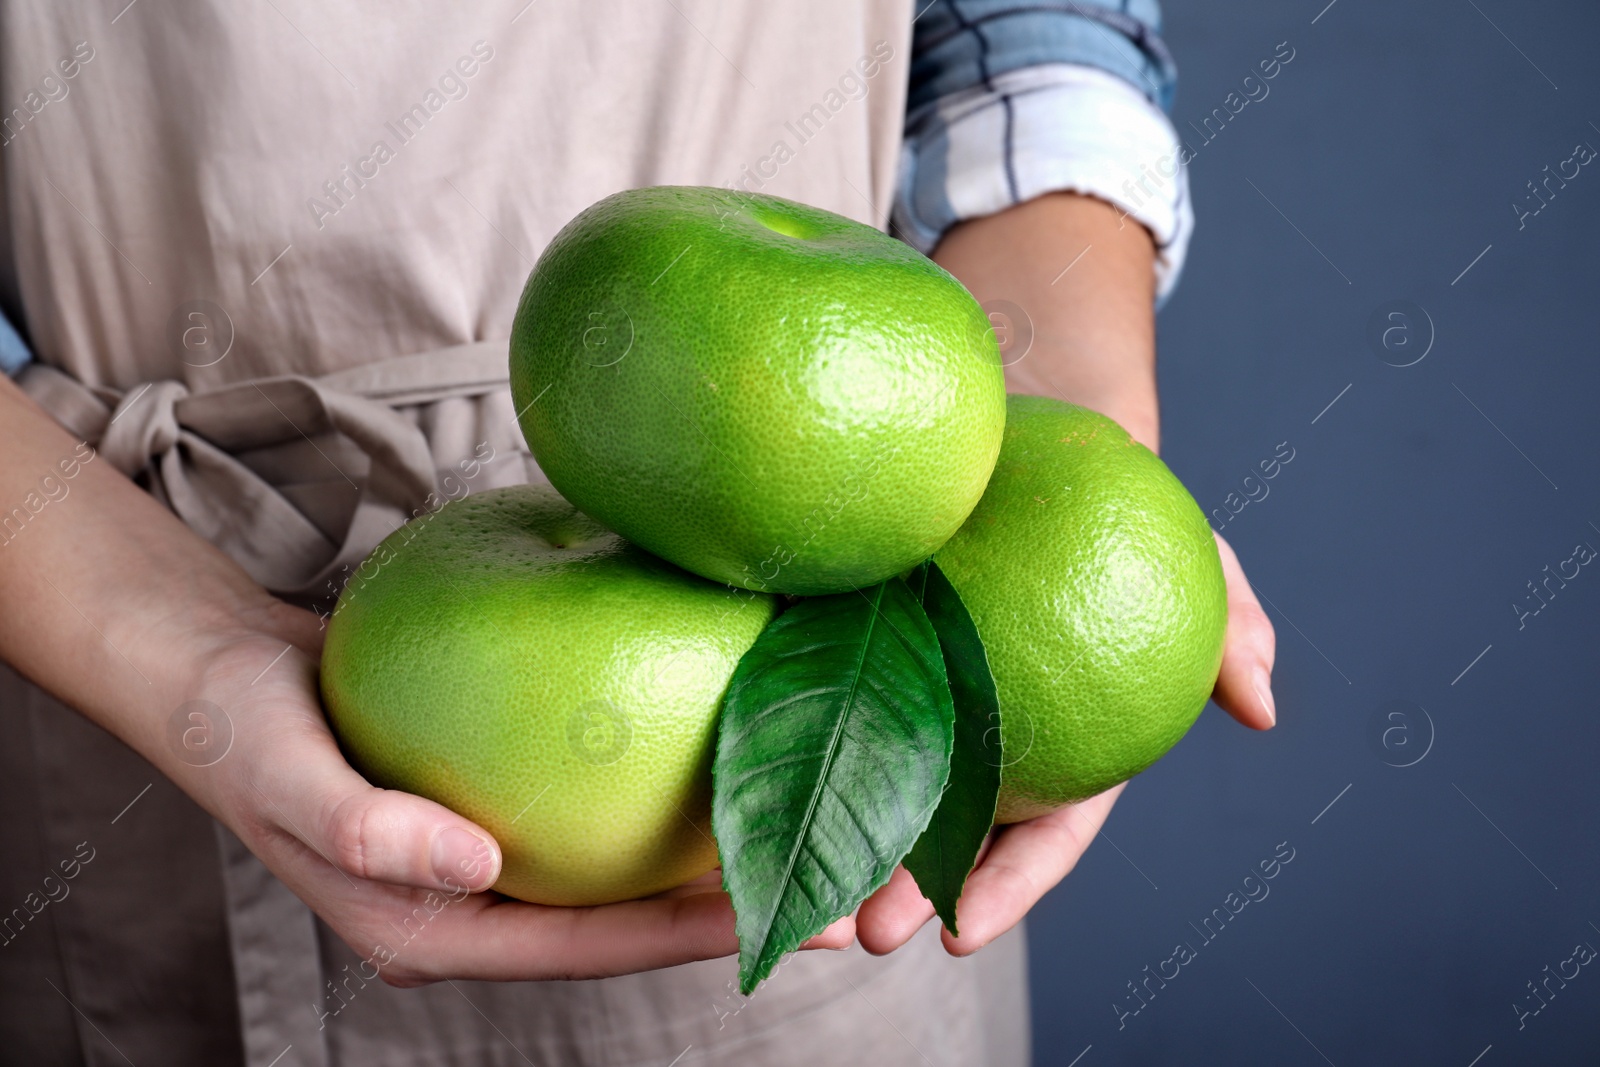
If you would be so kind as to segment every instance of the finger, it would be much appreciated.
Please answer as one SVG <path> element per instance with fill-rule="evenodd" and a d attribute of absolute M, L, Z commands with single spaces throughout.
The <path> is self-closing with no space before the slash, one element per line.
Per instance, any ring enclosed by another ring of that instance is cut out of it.
<path fill-rule="evenodd" d="M 468 897 L 442 907 L 425 937 L 399 947 L 391 964 L 382 971 L 386 982 L 408 987 L 445 979 L 506 981 L 591 979 L 633 973 L 726 956 L 738 951 L 733 912 L 725 893 L 707 892 L 672 898 L 656 898 L 592 907 L 550 907 L 490 896 Z M 373 927 L 377 940 L 396 940 L 394 920 Z M 401 914 L 417 914 L 408 900 Z M 415 919 L 403 929 L 419 928 Z"/>
<path fill-rule="evenodd" d="M 855 919 L 851 916 L 844 916 L 832 923 L 821 933 L 803 943 L 801 949 L 841 949 L 853 944 L 855 937 Z M 670 899 L 700 893 L 723 893 L 721 868 L 716 868 L 688 882 L 655 895 L 659 898 Z"/>
<path fill-rule="evenodd" d="M 662 897 L 594 907 L 551 907 L 483 897 L 466 900 L 460 913 L 439 924 L 438 935 L 431 934 L 425 952 L 401 960 L 384 975 L 391 984 L 410 986 L 448 978 L 503 981 L 601 978 L 731 955 L 738 949 L 731 904 L 720 890 L 682 896 Z M 802 949 L 842 949 L 854 942 L 854 921 L 846 916 L 803 945 Z"/>
<path fill-rule="evenodd" d="M 404 792 L 375 788 L 347 764 L 320 716 L 289 705 L 262 717 L 254 768 L 243 801 L 258 819 L 308 849 L 349 878 L 447 892 L 484 890 L 494 883 L 499 874 L 502 854 L 491 835 L 470 821 L 431 801 Z M 241 723 L 240 735 L 255 732 Z"/>
<path fill-rule="evenodd" d="M 884 955 L 901 947 L 935 915 L 934 907 L 924 896 L 910 873 L 903 867 L 897 867 L 888 882 L 863 902 L 856 916 L 856 938 L 866 950 L 875 955 Z"/>
<path fill-rule="evenodd" d="M 1244 726 L 1263 730 L 1271 728 L 1276 722 L 1275 703 L 1271 688 L 1271 675 L 1275 659 L 1275 633 L 1272 623 L 1263 610 L 1230 545 L 1219 535 L 1215 536 L 1227 585 L 1228 615 L 1222 663 L 1213 695 L 1214 701 Z"/>
<path fill-rule="evenodd" d="M 941 933 L 946 950 L 956 956 L 969 955 L 1015 926 L 1042 896 L 1071 871 L 1104 822 L 1124 784 L 1120 784 L 1092 798 L 1029 821 L 1002 828 L 981 864 L 969 875 L 957 911 L 957 924 L 961 937 L 952 937 L 947 929 Z"/>
<path fill-rule="evenodd" d="M 847 915 L 830 924 L 822 933 L 804 942 L 801 946 L 802 950 L 824 949 L 841 950 L 849 947 L 855 942 L 857 931 L 856 917 Z"/>

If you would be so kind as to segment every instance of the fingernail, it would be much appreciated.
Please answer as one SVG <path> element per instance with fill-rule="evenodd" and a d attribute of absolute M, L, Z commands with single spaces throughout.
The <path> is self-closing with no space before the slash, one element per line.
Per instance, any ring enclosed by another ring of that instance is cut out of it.
<path fill-rule="evenodd" d="M 1270 675 L 1265 666 L 1258 666 L 1253 674 L 1252 687 L 1273 726 L 1276 722 L 1275 705 L 1271 690 Z"/>
<path fill-rule="evenodd" d="M 431 862 L 435 876 L 445 889 L 454 890 L 463 887 L 474 891 L 488 887 L 498 875 L 498 861 L 495 850 L 486 839 L 457 827 L 448 827 L 434 837 L 431 847 Z"/>

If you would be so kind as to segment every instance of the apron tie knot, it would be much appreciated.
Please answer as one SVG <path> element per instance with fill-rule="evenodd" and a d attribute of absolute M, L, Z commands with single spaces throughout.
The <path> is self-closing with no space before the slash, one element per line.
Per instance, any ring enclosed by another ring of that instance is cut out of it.
<path fill-rule="evenodd" d="M 344 575 L 402 523 L 443 503 L 433 443 L 423 427 L 441 431 L 427 407 L 452 398 L 484 398 L 506 409 L 491 419 L 501 446 L 516 437 L 509 395 L 506 340 L 454 346 L 380 361 L 318 377 L 289 375 L 243 380 L 196 393 L 175 379 L 141 383 L 125 391 L 89 386 L 51 366 L 33 363 L 18 377 L 21 387 L 70 431 L 98 449 L 118 470 L 143 480 L 152 492 L 194 531 L 218 546 L 272 593 L 304 600 L 336 593 Z M 439 445 L 446 452 L 461 452 L 463 442 L 452 439 Z M 526 481 L 528 474 L 518 462 L 513 480 Z"/>
<path fill-rule="evenodd" d="M 190 395 L 189 389 L 181 382 L 166 380 L 153 382 L 124 394 L 118 401 L 100 438 L 97 450 L 117 468 L 130 477 L 137 475 L 154 459 L 164 456 L 178 444 L 181 433 L 175 409 L 178 401 Z"/>

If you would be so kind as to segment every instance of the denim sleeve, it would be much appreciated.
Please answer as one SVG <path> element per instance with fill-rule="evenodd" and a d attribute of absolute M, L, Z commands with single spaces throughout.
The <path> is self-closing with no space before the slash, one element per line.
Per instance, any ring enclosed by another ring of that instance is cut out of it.
<path fill-rule="evenodd" d="M 928 253 L 954 223 L 987 215 L 1052 191 L 1070 191 L 1101 198 L 1150 231 L 1157 247 L 1157 298 L 1164 301 L 1179 275 L 1194 222 L 1179 142 L 1167 116 L 1176 85 L 1176 66 L 1159 34 L 1160 10 L 1155 0 L 1114 0 L 1020 3 L 1009 0 L 911 0 L 923 6 L 915 21 L 905 140 L 892 219 L 897 236 Z"/>

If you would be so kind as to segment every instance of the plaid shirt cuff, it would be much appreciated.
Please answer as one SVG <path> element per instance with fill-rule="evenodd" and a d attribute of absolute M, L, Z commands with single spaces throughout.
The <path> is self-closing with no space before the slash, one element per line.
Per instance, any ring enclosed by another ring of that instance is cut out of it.
<path fill-rule="evenodd" d="M 1024 67 L 991 78 L 989 83 L 941 97 L 917 109 L 908 119 L 892 221 L 897 235 L 927 254 L 955 222 L 988 215 L 1052 191 L 1071 191 L 1105 200 L 1151 232 L 1157 247 L 1156 275 L 1158 304 L 1170 293 L 1179 275 L 1194 222 L 1177 135 L 1163 112 L 1126 80 L 1091 66 L 1052 62 Z"/>

